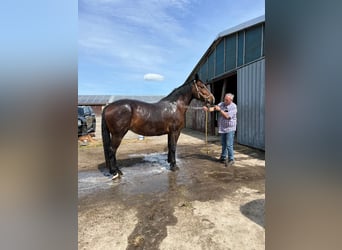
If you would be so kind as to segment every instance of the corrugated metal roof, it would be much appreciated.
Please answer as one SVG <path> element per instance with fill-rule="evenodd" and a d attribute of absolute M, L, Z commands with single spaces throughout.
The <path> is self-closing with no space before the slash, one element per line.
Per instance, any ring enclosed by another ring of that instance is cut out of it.
<path fill-rule="evenodd" d="M 105 105 L 112 102 L 122 99 L 130 99 L 142 101 L 146 102 L 151 103 L 157 102 L 165 96 L 134 96 L 114 95 L 79 95 L 78 98 L 78 105 Z"/>
<path fill-rule="evenodd" d="M 245 22 L 233 27 L 223 31 L 219 33 L 216 39 L 223 37 L 236 32 L 244 29 L 255 25 L 265 21 L 265 15 L 263 15 Z"/>
<path fill-rule="evenodd" d="M 146 102 L 151 103 L 157 102 L 165 96 L 131 96 L 117 95 L 113 95 L 110 100 L 111 102 L 116 101 L 122 99 L 130 99 L 142 101 Z"/>
<path fill-rule="evenodd" d="M 111 95 L 78 95 L 78 104 L 81 105 L 99 105 L 108 103 L 109 98 L 110 100 Z"/>

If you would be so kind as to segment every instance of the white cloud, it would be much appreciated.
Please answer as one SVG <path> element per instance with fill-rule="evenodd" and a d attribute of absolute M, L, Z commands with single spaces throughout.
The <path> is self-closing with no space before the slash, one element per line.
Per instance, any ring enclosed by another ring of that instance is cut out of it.
<path fill-rule="evenodd" d="M 162 81 L 164 80 L 164 76 L 163 76 L 159 74 L 152 73 L 148 73 L 144 75 L 144 80 L 149 81 Z"/>

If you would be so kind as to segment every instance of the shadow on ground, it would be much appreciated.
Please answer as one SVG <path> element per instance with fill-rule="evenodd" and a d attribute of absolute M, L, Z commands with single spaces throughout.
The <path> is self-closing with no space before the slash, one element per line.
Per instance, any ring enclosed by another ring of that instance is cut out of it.
<path fill-rule="evenodd" d="M 263 199 L 258 199 L 247 203 L 241 206 L 240 209 L 241 213 L 254 222 L 263 227 L 266 227 L 264 226 L 265 206 L 265 200 Z"/>

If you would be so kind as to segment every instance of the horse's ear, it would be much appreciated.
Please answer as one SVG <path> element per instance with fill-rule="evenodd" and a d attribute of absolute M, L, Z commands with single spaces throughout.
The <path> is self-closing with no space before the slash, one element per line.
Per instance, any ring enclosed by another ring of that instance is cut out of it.
<path fill-rule="evenodd" d="M 197 73 L 195 75 L 195 79 L 193 79 L 197 82 L 199 79 L 199 77 Z"/>

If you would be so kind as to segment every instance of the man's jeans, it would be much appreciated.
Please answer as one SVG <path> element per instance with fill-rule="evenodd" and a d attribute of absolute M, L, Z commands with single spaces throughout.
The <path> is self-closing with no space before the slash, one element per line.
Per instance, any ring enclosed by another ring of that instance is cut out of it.
<path fill-rule="evenodd" d="M 235 131 L 233 131 L 226 133 L 222 133 L 221 136 L 222 150 L 221 157 L 222 159 L 226 159 L 227 157 L 227 152 L 228 154 L 228 159 L 229 161 L 234 160 L 234 150 L 233 148 Z"/>

